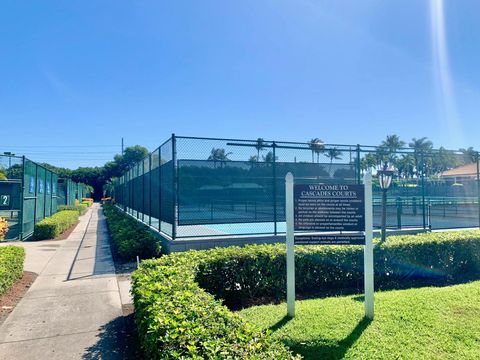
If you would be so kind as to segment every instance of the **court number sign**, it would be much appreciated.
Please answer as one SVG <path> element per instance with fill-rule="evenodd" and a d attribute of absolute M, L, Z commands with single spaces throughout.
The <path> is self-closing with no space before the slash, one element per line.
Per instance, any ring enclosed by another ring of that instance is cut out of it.
<path fill-rule="evenodd" d="M 0 195 L 0 206 L 9 206 L 10 204 L 10 195 Z"/>

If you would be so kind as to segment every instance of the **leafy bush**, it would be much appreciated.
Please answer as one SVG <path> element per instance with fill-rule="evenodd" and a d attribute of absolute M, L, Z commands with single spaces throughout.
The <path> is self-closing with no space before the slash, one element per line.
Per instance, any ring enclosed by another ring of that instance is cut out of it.
<path fill-rule="evenodd" d="M 241 248 L 235 247 L 172 254 L 157 260 L 144 261 L 134 274 L 132 291 L 136 312 L 135 316 L 141 342 L 148 358 L 287 358 L 291 356 L 284 348 L 272 342 L 268 335 L 262 334 L 240 320 L 223 306 L 220 301 L 234 302 L 240 300 L 271 296 L 284 299 L 286 286 L 285 244 L 273 245 L 252 245 Z M 377 289 L 410 286 L 417 281 L 464 281 L 478 276 L 480 268 L 480 230 L 443 233 L 430 233 L 412 236 L 389 237 L 386 242 L 375 247 L 375 277 Z M 300 293 L 316 290 L 363 289 L 363 246 L 296 246 L 296 288 Z"/>
<path fill-rule="evenodd" d="M 85 204 L 79 204 L 77 205 L 62 205 L 58 206 L 58 211 L 72 211 L 70 210 L 78 211 L 79 215 L 83 215 L 87 212 L 88 208 L 89 207 Z"/>
<path fill-rule="evenodd" d="M 22 277 L 23 273 L 23 267 L 25 255 L 25 251 L 22 247 L 12 246 L 8 246 L 4 247 L 0 247 L 0 296 L 4 294 L 16 281 Z"/>
<path fill-rule="evenodd" d="M 146 259 L 159 256 L 161 248 L 158 240 L 149 230 L 146 226 L 133 219 L 112 205 L 106 204 L 103 207 L 112 240 L 112 248 L 115 255 L 119 258 L 126 261 L 133 260 L 138 256 L 142 259 Z"/>
<path fill-rule="evenodd" d="M 6 219 L 0 217 L 0 241 L 4 239 L 9 229 L 9 225 Z"/>
<path fill-rule="evenodd" d="M 136 311 L 135 316 L 141 344 L 147 358 L 152 359 L 279 359 L 292 359 L 296 358 L 281 344 L 271 339 L 270 335 L 259 331 L 237 315 L 231 312 L 210 294 L 201 289 L 195 281 L 196 264 L 204 257 L 205 252 L 192 252 L 173 254 L 160 259 L 143 261 L 140 268 L 134 272 L 132 292 Z"/>
<path fill-rule="evenodd" d="M 42 220 L 35 225 L 34 231 L 33 238 L 37 240 L 51 239 L 55 238 L 65 231 L 78 222 L 79 214 L 78 210 L 67 210 L 61 211 L 53 215 Z"/>
<path fill-rule="evenodd" d="M 479 275 L 480 267 L 480 231 L 464 231 L 460 232 L 430 233 L 416 235 L 388 237 L 388 241 L 375 247 L 374 254 L 375 283 L 377 289 L 398 288 L 410 286 L 414 283 L 461 282 Z M 242 248 L 234 247 L 209 251 L 208 260 L 202 262 L 199 266 L 196 279 L 203 288 L 229 302 L 233 302 L 244 299 L 266 296 L 281 298 L 285 296 L 286 282 L 285 245 L 255 245 Z M 297 246 L 295 260 L 296 274 L 296 289 L 300 292 L 309 292 L 313 290 L 326 290 L 333 291 L 337 289 L 363 290 L 363 246 Z"/>
<path fill-rule="evenodd" d="M 88 206 L 89 207 L 93 204 L 94 200 L 93 198 L 82 198 L 82 200 L 81 204 L 84 204 Z"/>

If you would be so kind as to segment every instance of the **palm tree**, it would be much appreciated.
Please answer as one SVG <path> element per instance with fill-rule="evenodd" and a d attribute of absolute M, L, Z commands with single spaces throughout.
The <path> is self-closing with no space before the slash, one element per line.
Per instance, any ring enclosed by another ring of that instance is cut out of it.
<path fill-rule="evenodd" d="M 433 144 L 427 137 L 423 137 L 418 139 L 416 138 L 412 138 L 411 142 L 407 145 L 414 150 L 414 155 L 413 153 L 414 160 L 414 164 L 415 168 L 414 172 L 418 177 L 419 159 L 419 154 L 423 154 L 431 152 L 433 148 Z"/>
<path fill-rule="evenodd" d="M 319 163 L 319 156 L 324 150 L 324 142 L 318 138 L 312 138 L 308 143 L 310 148 L 312 152 L 312 163 L 314 163 L 314 156 L 316 153 L 317 157 L 317 163 Z"/>
<path fill-rule="evenodd" d="M 342 158 L 342 154 L 343 154 L 341 151 L 334 147 L 329 149 L 328 149 L 324 155 L 331 160 L 330 161 L 329 173 L 331 172 L 331 168 L 333 164 L 333 160 L 339 160 Z"/>
<path fill-rule="evenodd" d="M 258 162 L 258 157 L 256 155 L 252 155 L 251 157 L 250 155 L 248 162 L 253 164 L 254 163 Z"/>
<path fill-rule="evenodd" d="M 466 148 L 462 148 L 458 150 L 461 152 L 462 152 L 464 161 L 466 164 L 473 163 L 477 161 L 477 152 L 472 148 L 474 147 L 470 147 Z"/>
<path fill-rule="evenodd" d="M 399 136 L 394 134 L 395 135 L 387 135 L 386 140 L 382 141 L 380 147 L 381 153 L 385 152 L 382 157 L 384 163 L 383 168 L 387 168 L 389 164 L 394 166 L 397 158 L 396 152 L 405 146 L 405 142 L 400 139 Z"/>
<path fill-rule="evenodd" d="M 259 138 L 256 140 L 256 144 L 255 147 L 257 151 L 257 161 L 259 161 L 260 157 L 260 151 L 264 149 L 266 144 L 263 138 Z"/>
<path fill-rule="evenodd" d="M 378 164 L 378 159 L 375 153 L 368 153 L 361 159 L 360 164 L 361 169 L 365 171 L 369 170 L 376 167 Z"/>
<path fill-rule="evenodd" d="M 214 163 L 214 167 L 216 167 L 216 162 L 220 162 L 222 164 L 227 161 L 231 160 L 227 157 L 233 153 L 230 152 L 226 153 L 225 149 L 221 148 L 212 148 L 211 152 L 207 160 L 215 162 Z"/>
<path fill-rule="evenodd" d="M 263 156 L 263 161 L 269 163 L 271 163 L 278 159 L 278 158 L 276 155 L 274 159 L 273 153 L 274 152 L 270 151 L 265 155 L 267 156 Z"/>

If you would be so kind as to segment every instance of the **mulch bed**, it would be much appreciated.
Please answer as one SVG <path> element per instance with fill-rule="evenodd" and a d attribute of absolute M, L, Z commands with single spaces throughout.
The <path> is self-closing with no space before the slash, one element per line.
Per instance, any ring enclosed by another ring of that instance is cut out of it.
<path fill-rule="evenodd" d="M 55 240 L 66 240 L 70 234 L 74 231 L 76 227 L 79 223 L 79 221 L 66 230 L 61 234 L 54 239 Z"/>
<path fill-rule="evenodd" d="M 36 273 L 24 271 L 22 278 L 17 281 L 3 296 L 0 296 L 0 324 L 2 324 L 28 290 L 37 277 Z"/>

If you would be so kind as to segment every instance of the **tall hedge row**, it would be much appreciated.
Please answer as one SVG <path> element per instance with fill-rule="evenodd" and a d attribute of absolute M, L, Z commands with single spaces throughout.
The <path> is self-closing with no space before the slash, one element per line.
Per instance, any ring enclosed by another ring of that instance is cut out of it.
<path fill-rule="evenodd" d="M 0 247 L 0 296 L 4 294 L 16 281 L 22 277 L 25 256 L 25 252 L 24 248 L 15 246 L 8 246 L 4 247 Z"/>
<path fill-rule="evenodd" d="M 480 231 L 463 231 L 461 232 L 429 233 L 419 235 L 390 237 L 388 241 L 375 247 L 374 256 L 375 285 L 377 289 L 401 288 L 416 283 L 457 282 L 467 280 L 480 274 Z M 248 246 L 244 248 L 231 248 L 217 249 L 209 253 L 209 259 L 199 264 L 196 279 L 202 288 L 229 302 L 235 301 L 239 299 L 269 296 L 280 298 L 285 296 L 286 280 L 285 245 L 275 245 L 273 246 Z M 363 289 L 363 246 L 297 246 L 295 260 L 296 274 L 296 289 L 300 292 L 308 292 L 314 290 Z"/>
<path fill-rule="evenodd" d="M 198 263 L 205 260 L 205 252 L 193 252 L 174 254 L 159 259 L 143 261 L 140 269 L 134 272 L 132 291 L 135 307 L 135 317 L 140 341 L 147 359 L 292 359 L 296 358 L 286 347 L 272 339 L 269 334 L 261 332 L 227 309 L 221 302 L 198 286 L 194 279 Z"/>
<path fill-rule="evenodd" d="M 146 226 L 130 217 L 118 209 L 114 205 L 104 204 L 103 207 L 112 241 L 112 249 L 115 255 L 120 259 L 126 261 L 135 260 L 137 255 L 141 259 L 148 259 L 154 257 L 159 256 L 161 251 L 161 246 L 158 239 L 152 234 Z"/>
<path fill-rule="evenodd" d="M 135 316 L 141 343 L 148 357 L 154 359 L 195 358 L 241 358 L 284 359 L 292 356 L 286 349 L 270 339 L 269 335 L 258 332 L 221 304 L 221 299 L 231 301 L 235 299 L 269 296 L 285 297 L 285 245 L 252 245 L 241 248 L 235 247 L 172 254 L 155 260 L 145 261 L 134 274 L 132 291 L 136 312 Z M 419 280 L 457 282 L 480 276 L 480 231 L 463 231 L 465 232 L 434 233 L 411 236 L 390 237 L 386 243 L 377 245 L 375 249 L 375 278 L 376 288 L 403 287 Z M 297 246 L 296 251 L 296 287 L 302 293 L 318 289 L 363 288 L 363 248 L 359 246 Z"/>
<path fill-rule="evenodd" d="M 43 219 L 36 224 L 35 224 L 33 237 L 35 240 L 54 239 L 72 226 L 78 222 L 79 216 L 79 212 L 76 210 L 65 210 L 58 212 L 51 216 Z"/>

